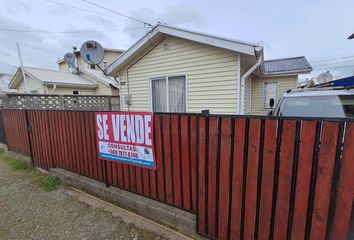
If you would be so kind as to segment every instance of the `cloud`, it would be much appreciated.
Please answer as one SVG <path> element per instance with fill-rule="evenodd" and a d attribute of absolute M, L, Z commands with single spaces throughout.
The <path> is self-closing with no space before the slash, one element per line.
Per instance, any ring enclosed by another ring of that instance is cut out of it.
<path fill-rule="evenodd" d="M 144 21 L 153 25 L 157 24 L 159 22 L 177 26 L 186 27 L 201 27 L 206 25 L 206 18 L 203 16 L 191 6 L 181 5 L 169 5 L 164 7 L 162 12 L 157 13 L 149 8 L 141 8 L 135 9 L 129 13 L 130 16 L 137 16 Z M 131 38 L 135 40 L 139 37 L 143 36 L 146 32 L 144 28 L 138 29 L 137 28 L 139 25 L 135 22 L 128 20 L 125 21 L 124 33 L 128 34 Z"/>

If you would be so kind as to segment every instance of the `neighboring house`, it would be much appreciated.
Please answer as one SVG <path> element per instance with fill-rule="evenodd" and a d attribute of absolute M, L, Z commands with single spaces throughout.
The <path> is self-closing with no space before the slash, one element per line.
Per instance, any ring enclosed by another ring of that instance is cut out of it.
<path fill-rule="evenodd" d="M 277 99 L 284 91 L 296 87 L 298 73 L 309 73 L 312 69 L 304 57 L 266 61 L 263 60 L 263 49 L 260 45 L 220 37 L 192 31 L 162 24 L 158 25 L 120 56 L 104 70 L 108 75 L 119 78 L 121 82 L 120 92 L 121 96 L 121 110 L 138 111 L 171 112 L 199 112 L 205 109 L 209 109 L 211 113 L 242 114 L 265 114 L 269 109 L 269 98 Z"/>
<path fill-rule="evenodd" d="M 113 79 L 105 77 L 103 74 L 95 70 L 87 69 L 82 69 L 79 75 L 69 72 L 59 71 L 28 67 L 24 67 L 27 83 L 27 88 L 20 67 L 17 71 L 9 84 L 9 89 L 16 89 L 18 93 L 47 94 L 69 94 L 92 95 L 108 95 L 119 96 L 119 84 Z"/>
<path fill-rule="evenodd" d="M 9 89 L 8 86 L 8 85 L 12 78 L 12 75 L 4 73 L 0 73 L 0 94 L 7 93 L 13 93 L 17 91 L 13 89 Z"/>
<path fill-rule="evenodd" d="M 272 97 L 276 101 L 280 99 L 284 92 L 290 89 L 296 89 L 298 85 L 298 75 L 301 74 L 310 72 L 312 69 L 311 65 L 308 62 L 305 57 L 296 57 L 292 58 L 288 58 L 269 60 L 264 61 L 263 66 L 262 72 L 261 76 L 253 76 L 251 83 L 251 102 L 250 100 L 248 108 L 251 114 L 266 114 L 270 111 L 269 101 Z"/>
<path fill-rule="evenodd" d="M 116 59 L 125 51 L 122 50 L 105 48 L 104 51 L 105 53 L 103 61 L 99 65 L 102 69 L 106 68 L 109 65 Z M 74 51 L 77 60 L 77 64 L 80 69 L 82 68 L 89 69 L 94 69 L 99 70 L 97 66 L 89 64 L 83 61 L 83 60 L 80 56 L 80 52 L 78 51 Z M 70 71 L 72 70 L 66 62 L 62 59 L 61 59 L 57 61 L 57 62 L 59 66 L 59 70 L 62 71 Z"/>

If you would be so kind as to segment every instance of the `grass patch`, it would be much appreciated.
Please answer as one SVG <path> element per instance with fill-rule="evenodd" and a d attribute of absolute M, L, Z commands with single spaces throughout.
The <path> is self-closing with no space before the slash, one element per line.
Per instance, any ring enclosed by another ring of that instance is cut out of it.
<path fill-rule="evenodd" d="M 8 154 L 3 151 L 0 154 L 0 159 L 4 162 L 14 171 L 28 171 L 32 170 L 32 168 L 30 164 L 26 161 L 21 159 L 15 158 L 14 158 Z"/>
<path fill-rule="evenodd" d="M 12 156 L 7 153 L 2 149 L 0 149 L 0 160 L 4 162 L 9 166 L 11 170 L 24 172 L 29 175 L 32 179 L 32 183 L 36 185 L 41 187 L 44 191 L 49 192 L 53 191 L 61 187 L 63 183 L 59 177 L 53 176 L 46 173 L 40 171 L 31 167 L 30 163 L 24 160 L 12 157 Z"/>

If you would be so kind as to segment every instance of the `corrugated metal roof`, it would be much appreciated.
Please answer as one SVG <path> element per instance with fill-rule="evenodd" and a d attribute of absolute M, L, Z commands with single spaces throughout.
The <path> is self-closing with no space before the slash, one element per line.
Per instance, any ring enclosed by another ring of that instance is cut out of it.
<path fill-rule="evenodd" d="M 77 85 L 92 87 L 96 87 L 97 85 L 82 77 L 75 74 L 73 74 L 69 72 L 64 72 L 52 70 L 35 68 L 25 67 L 24 66 L 25 71 L 32 75 L 42 82 L 47 83 L 45 84 L 52 83 L 66 85 Z"/>
<path fill-rule="evenodd" d="M 299 72 L 308 72 L 312 71 L 312 67 L 303 55 L 300 57 L 287 58 L 268 60 L 264 61 L 264 65 L 265 75 L 270 74 L 279 74 Z"/>
<path fill-rule="evenodd" d="M 102 73 L 104 72 L 96 70 L 90 69 L 88 69 L 80 68 L 80 71 L 87 74 L 88 75 L 97 80 L 105 84 L 106 85 L 112 85 L 117 88 L 119 88 L 118 82 L 117 82 L 111 77 L 107 77 Z"/>

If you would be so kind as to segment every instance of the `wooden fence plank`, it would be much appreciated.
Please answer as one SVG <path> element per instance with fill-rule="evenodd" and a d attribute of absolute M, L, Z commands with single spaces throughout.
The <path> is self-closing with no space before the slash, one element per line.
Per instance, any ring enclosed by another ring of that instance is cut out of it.
<path fill-rule="evenodd" d="M 281 155 L 279 165 L 279 172 L 278 187 L 277 202 L 275 216 L 275 226 L 274 239 L 286 239 L 287 235 L 287 228 L 289 217 L 290 196 L 291 188 L 291 183 L 293 167 L 294 148 L 296 128 L 296 121 L 292 120 L 284 120 L 283 123 L 282 139 L 281 146 Z"/>
<path fill-rule="evenodd" d="M 182 166 L 181 164 L 182 174 L 182 183 L 183 203 L 183 207 L 187 209 L 191 209 L 191 176 L 191 170 L 189 147 L 190 146 L 189 141 L 189 117 L 187 116 L 181 116 L 180 118 L 180 122 L 181 130 L 180 128 L 181 142 L 181 160 Z"/>
<path fill-rule="evenodd" d="M 261 194 L 259 215 L 258 232 L 258 239 L 262 240 L 269 239 L 270 223 L 271 219 L 272 207 L 273 187 L 274 175 L 276 152 L 277 128 L 277 120 L 265 120 L 264 141 L 263 154 L 262 175 Z"/>
<path fill-rule="evenodd" d="M 353 211 L 354 205 L 354 186 L 353 182 L 354 164 L 353 158 L 354 154 L 354 123 L 348 123 L 346 129 L 345 135 L 343 155 L 341 163 L 339 179 L 338 186 L 338 190 L 335 209 L 334 217 L 333 226 L 331 234 L 331 239 L 349 239 L 349 231 L 351 220 L 354 221 L 351 217 Z"/>
<path fill-rule="evenodd" d="M 230 178 L 230 166 L 231 144 L 231 118 L 224 118 L 221 123 L 221 127 L 220 158 L 220 169 L 218 173 L 219 179 L 219 192 L 218 201 L 219 205 L 218 218 L 218 239 L 228 239 L 229 207 L 229 198 L 230 190 L 229 192 Z"/>
<path fill-rule="evenodd" d="M 315 194 L 312 219 L 310 238 L 313 239 L 325 239 L 326 231 L 326 226 L 328 214 L 331 191 L 332 176 L 333 172 L 336 155 L 336 145 L 338 137 L 339 123 L 333 122 L 323 122 L 322 134 L 321 143 L 318 161 L 317 177 L 316 182 Z"/>
<path fill-rule="evenodd" d="M 190 179 L 191 185 L 191 190 L 192 204 L 191 209 L 194 213 L 196 211 L 197 199 L 197 150 L 198 152 L 197 143 L 197 117 L 195 116 L 190 116 L 190 132 L 189 130 L 190 136 L 190 163 L 191 181 Z"/>
<path fill-rule="evenodd" d="M 172 152 L 172 175 L 172 179 L 174 195 L 174 205 L 180 207 L 182 206 L 182 197 L 181 178 L 180 153 L 179 132 L 179 119 L 178 115 L 172 115 L 171 118 L 171 136 L 170 136 L 172 140 L 171 142 Z"/>
<path fill-rule="evenodd" d="M 95 135 L 96 137 L 95 122 L 95 116 L 94 112 L 89 112 L 89 120 L 90 136 L 90 140 L 91 148 L 90 146 L 92 158 L 93 176 L 94 179 L 98 180 L 98 165 L 100 161 L 97 155 L 96 140 Z"/>
<path fill-rule="evenodd" d="M 161 116 L 155 114 L 154 119 L 154 133 L 155 153 L 156 166 L 157 178 L 157 183 L 158 199 L 162 201 L 165 201 L 165 185 L 164 172 L 165 174 L 164 167 L 163 157 L 162 141 L 161 132 L 162 126 L 161 128 L 162 124 Z"/>
<path fill-rule="evenodd" d="M 164 164 L 165 170 L 164 168 L 165 176 L 165 187 L 166 201 L 171 204 L 173 204 L 173 190 L 172 181 L 173 183 L 172 176 L 172 161 L 171 157 L 172 153 L 171 145 L 170 126 L 170 116 L 166 115 L 162 115 L 162 122 L 163 128 L 162 126 L 163 136 L 163 141 L 164 159 Z"/>
<path fill-rule="evenodd" d="M 149 175 L 148 169 L 144 168 L 140 170 L 142 171 L 142 176 L 143 190 L 143 194 L 147 196 L 151 196 L 150 193 Z"/>
<path fill-rule="evenodd" d="M 231 196 L 232 194 L 231 203 L 231 220 L 230 226 L 232 226 L 230 230 L 230 239 L 241 239 L 241 223 L 242 199 L 243 179 L 244 157 L 245 139 L 246 129 L 246 119 L 241 118 L 235 119 L 234 138 L 234 146 L 232 176 L 232 181 Z"/>
<path fill-rule="evenodd" d="M 198 162 L 198 193 L 197 224 L 197 231 L 205 236 L 207 234 L 206 225 L 206 197 L 207 199 L 206 192 L 206 163 L 206 157 L 207 159 L 206 152 L 207 136 L 206 127 L 207 125 L 205 117 L 198 117 L 199 127 L 198 131 L 199 133 L 199 148 L 198 157 L 199 155 Z"/>
<path fill-rule="evenodd" d="M 217 205 L 216 201 L 217 193 L 216 179 L 218 146 L 218 131 L 219 133 L 218 125 L 219 119 L 215 117 L 209 117 L 209 131 L 208 154 L 208 165 L 207 169 L 208 175 L 207 173 L 208 181 L 207 179 L 208 185 L 207 184 L 208 189 L 207 192 L 208 192 L 207 196 L 208 200 L 207 208 L 208 226 L 207 231 L 208 229 L 208 235 L 212 237 L 216 237 L 216 211 Z"/>
<path fill-rule="evenodd" d="M 260 140 L 261 128 L 261 119 L 251 119 L 249 129 L 249 140 L 248 151 L 246 183 L 245 213 L 244 217 L 244 239 L 254 239 L 256 219 L 257 190 L 258 171 L 259 161 Z"/>
<path fill-rule="evenodd" d="M 313 160 L 313 156 L 315 140 L 316 128 L 316 121 L 303 121 L 302 126 L 300 139 L 299 154 L 296 187 L 294 208 L 293 221 L 291 236 L 292 239 L 305 239 L 306 224 L 307 218 L 308 204 L 310 189 L 311 176 Z"/>
<path fill-rule="evenodd" d="M 137 185 L 137 190 L 136 190 L 139 194 L 143 194 L 143 183 L 144 185 L 142 178 L 142 169 L 140 168 L 136 168 Z"/>

